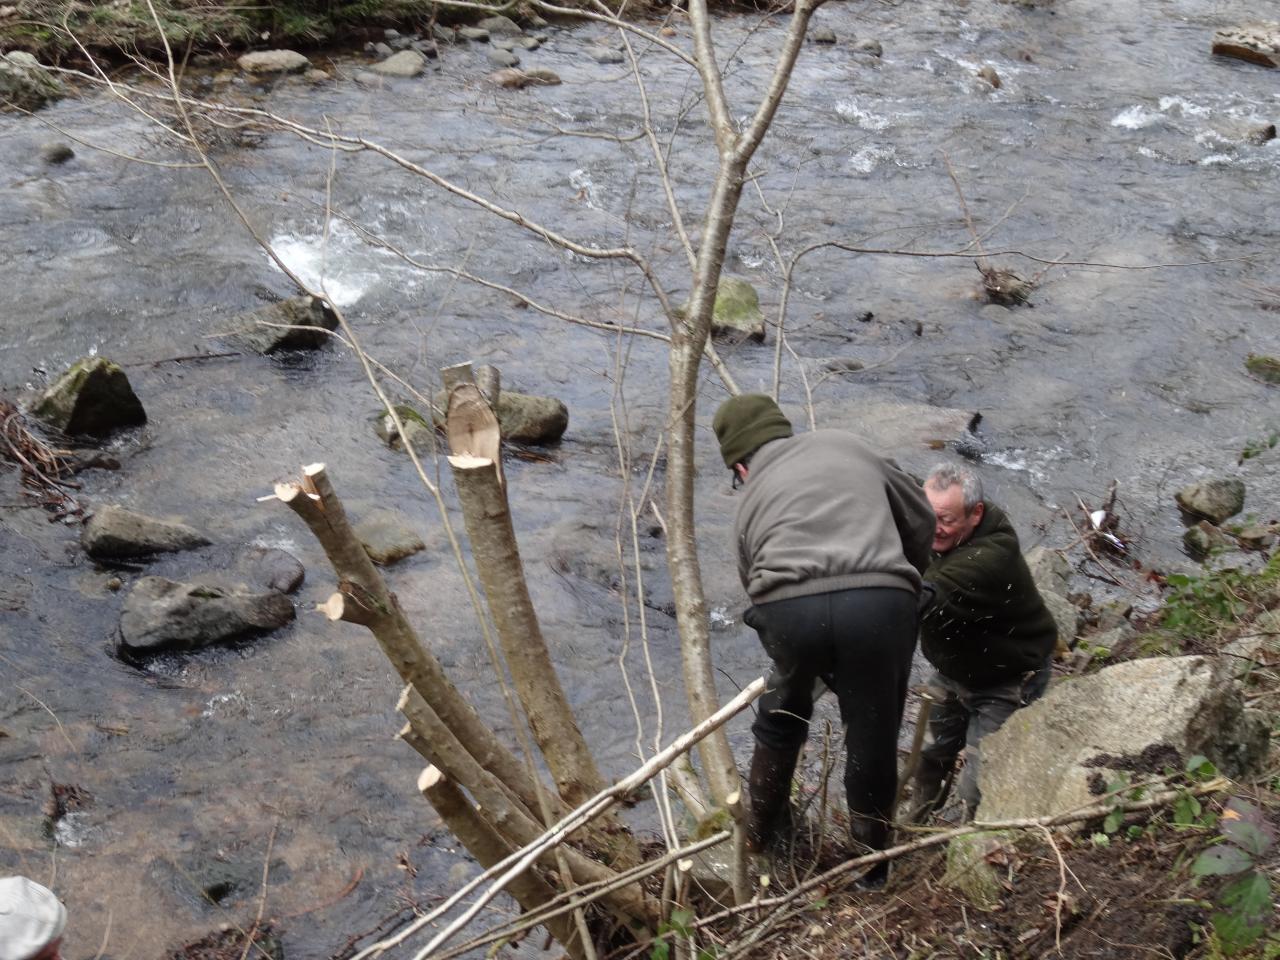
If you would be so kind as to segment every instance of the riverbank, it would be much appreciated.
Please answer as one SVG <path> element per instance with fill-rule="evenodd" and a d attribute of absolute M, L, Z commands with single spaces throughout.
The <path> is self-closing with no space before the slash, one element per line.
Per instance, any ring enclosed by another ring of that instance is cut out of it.
<path fill-rule="evenodd" d="M 229 58 L 246 50 L 291 47 L 306 50 L 359 48 L 363 43 L 381 41 L 387 28 L 430 35 L 432 26 L 466 24 L 489 15 L 483 11 L 452 9 L 431 0 L 353 0 L 339 3 L 322 0 L 283 0 L 271 3 L 235 5 L 203 0 L 156 0 L 154 18 L 147 3 L 118 0 L 88 4 L 58 0 L 20 0 L 13 4 L 0 4 L 0 51 L 26 50 L 45 63 L 60 64 L 83 59 L 83 48 L 110 61 L 134 55 L 163 56 L 163 44 L 156 20 L 163 24 L 164 38 L 178 55 Z M 524 22 L 533 19 L 532 9 L 521 3 L 501 4 L 501 10 Z M 628 16 L 642 14 L 652 7 L 649 3 L 628 5 Z M 564 7 L 587 6 L 577 0 L 568 0 Z"/>

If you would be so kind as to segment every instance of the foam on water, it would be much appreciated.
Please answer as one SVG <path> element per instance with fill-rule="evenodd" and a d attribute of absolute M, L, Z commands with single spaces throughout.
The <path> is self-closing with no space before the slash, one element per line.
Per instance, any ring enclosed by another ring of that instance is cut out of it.
<path fill-rule="evenodd" d="M 340 266 L 346 259 L 342 254 L 336 230 L 330 237 L 327 246 L 321 237 L 303 237 L 291 235 L 280 235 L 272 238 L 270 242 L 280 259 L 310 287 L 323 290 L 332 303 L 340 307 L 351 306 L 361 299 L 368 287 L 369 279 L 360 275 L 339 274 Z"/>
<path fill-rule="evenodd" d="M 1111 126 L 1134 130 L 1145 128 L 1158 120 L 1159 116 L 1141 104 L 1128 107 L 1111 119 Z"/>
<path fill-rule="evenodd" d="M 871 144 L 864 147 L 851 156 L 848 162 L 849 166 L 857 173 L 866 175 L 871 173 L 886 160 L 891 160 L 897 155 L 893 145 Z"/>
<path fill-rule="evenodd" d="M 855 99 L 837 101 L 835 107 L 836 113 L 842 118 L 853 122 L 863 129 L 874 131 L 882 131 L 891 124 L 888 118 L 881 116 L 859 106 Z"/>

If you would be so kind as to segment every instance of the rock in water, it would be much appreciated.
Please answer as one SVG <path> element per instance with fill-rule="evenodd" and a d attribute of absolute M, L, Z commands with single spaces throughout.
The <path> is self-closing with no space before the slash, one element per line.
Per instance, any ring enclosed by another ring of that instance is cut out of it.
<path fill-rule="evenodd" d="M 502 390 L 494 412 L 498 419 L 502 440 L 525 444 L 550 444 L 560 440 L 568 426 L 569 414 L 565 403 L 555 398 Z M 441 390 L 432 398 L 438 412 L 447 409 L 447 395 Z M 410 410 L 411 416 L 407 418 L 402 414 L 402 420 L 406 422 L 406 429 L 410 429 L 410 421 L 426 423 L 416 412 Z M 443 413 L 437 412 L 434 426 L 444 429 Z M 380 434 L 389 432 L 384 420 Z"/>
<path fill-rule="evenodd" d="M 1239 59 L 1264 66 L 1275 68 L 1280 67 L 1280 22 L 1248 24 L 1237 28 L 1218 30 L 1212 38 L 1212 54 Z"/>
<path fill-rule="evenodd" d="M 256 75 L 266 75 L 282 73 L 299 73 L 304 71 L 311 65 L 307 57 L 295 51 L 289 50 L 271 50 L 246 53 L 239 58 L 237 63 L 244 72 Z"/>
<path fill-rule="evenodd" d="M 761 342 L 765 341 L 765 318 L 760 309 L 758 295 L 753 285 L 744 279 L 722 275 L 718 287 L 713 312 L 711 329 L 714 335 L 731 339 Z"/>
<path fill-rule="evenodd" d="M 295 618 L 293 603 L 279 592 L 259 594 L 177 582 L 159 577 L 141 578 L 125 600 L 120 623 L 121 651 L 133 655 L 145 655 L 167 650 L 193 650 L 246 635 L 277 629 Z"/>
<path fill-rule="evenodd" d="M 988 64 L 980 68 L 977 72 L 977 77 L 985 81 L 994 89 L 998 89 L 1002 86 L 1002 82 L 998 73 L 994 67 Z"/>
<path fill-rule="evenodd" d="M 42 65 L 34 56 L 24 51 L 12 51 L 0 57 L 0 102 L 18 109 L 33 110 L 52 100 L 60 99 L 67 94 L 61 82 Z"/>
<path fill-rule="evenodd" d="M 268 354 L 286 350 L 317 349 L 331 339 L 321 330 L 334 330 L 338 327 L 337 317 L 321 299 L 305 295 L 287 299 L 238 316 L 233 322 L 235 331 L 227 337 L 236 344 L 262 354 Z M 299 327 L 323 329 L 295 329 Z"/>
<path fill-rule="evenodd" d="M 508 68 L 517 66 L 520 62 L 520 58 L 513 52 L 496 47 L 492 47 L 487 54 L 489 61 L 502 68 Z"/>
<path fill-rule="evenodd" d="M 881 44 L 878 40 L 867 38 L 869 39 L 861 39 L 855 42 L 853 49 L 858 52 L 864 53 L 877 58 L 883 57 L 883 49 Z"/>
<path fill-rule="evenodd" d="M 355 524 L 353 530 L 373 562 L 380 565 L 389 565 L 424 550 L 426 545 L 412 529 L 412 521 L 404 515 L 395 511 L 383 509 L 375 511 Z"/>
<path fill-rule="evenodd" d="M 507 441 L 530 444 L 547 444 L 559 441 L 567 428 L 569 419 L 568 410 L 564 403 L 555 398 L 522 394 L 504 390 L 500 395 L 495 413 L 498 417 L 502 438 Z"/>
<path fill-rule="evenodd" d="M 834 31 L 829 28 L 817 28 L 811 34 L 812 43 L 829 45 L 837 43 L 837 37 Z"/>
<path fill-rule="evenodd" d="M 32 414 L 51 427 L 65 434 L 104 437 L 116 430 L 144 424 L 147 417 L 123 370 L 113 362 L 101 357 L 92 357 L 77 362 L 43 394 L 33 407 Z"/>
<path fill-rule="evenodd" d="M 1249 373 L 1268 383 L 1280 385 L 1280 358 L 1250 353 L 1246 358 L 1245 365 Z"/>
<path fill-rule="evenodd" d="M 419 75 L 425 70 L 427 58 L 419 51 L 412 49 L 406 49 L 394 54 L 380 63 L 373 65 L 370 69 L 379 75 L 406 78 L 411 78 Z"/>
<path fill-rule="evenodd" d="M 478 27 L 463 26 L 457 29 L 457 34 L 464 39 L 476 42 L 487 42 L 490 37 L 489 31 Z"/>
<path fill-rule="evenodd" d="M 501 14 L 481 19 L 477 24 L 477 28 L 488 32 L 492 36 L 519 36 L 523 34 L 523 29 L 511 19 Z"/>
<path fill-rule="evenodd" d="M 96 559 L 138 558 L 158 553 L 184 551 L 209 544 L 210 540 L 194 528 L 181 523 L 146 516 L 115 505 L 99 508 L 82 528 L 81 544 L 87 554 Z"/>
<path fill-rule="evenodd" d="M 249 548 L 237 558 L 237 565 L 257 588 L 289 594 L 297 590 L 305 578 L 305 569 L 298 559 L 284 549 L 255 546 Z"/>
<path fill-rule="evenodd" d="M 1243 510 L 1246 491 L 1244 482 L 1237 478 L 1215 478 L 1191 484 L 1174 495 L 1178 506 L 1186 513 L 1209 520 L 1212 524 L 1219 524 Z"/>
<path fill-rule="evenodd" d="M 42 147 L 40 154 L 43 161 L 51 165 L 58 165 L 68 162 L 76 156 L 73 150 L 68 144 L 60 142 L 51 142 Z"/>
<path fill-rule="evenodd" d="M 1216 550 L 1225 550 L 1231 546 L 1231 541 L 1223 531 L 1207 521 L 1202 520 L 1184 531 L 1183 540 L 1184 549 L 1188 556 L 1197 561 L 1204 561 Z"/>
<path fill-rule="evenodd" d="M 601 46 L 588 48 L 587 54 L 598 63 L 606 65 L 617 64 L 623 63 L 625 58 L 621 52 L 615 49 Z"/>
<path fill-rule="evenodd" d="M 1003 727 L 983 740 L 980 785 L 982 796 L 976 819 L 987 821 L 1057 814 L 1095 803 L 1119 770 L 1136 777 L 1161 773 L 1166 765 L 1180 770 L 1191 756 L 1204 755 L 1229 777 L 1243 777 L 1260 770 L 1268 751 L 1269 727 L 1262 713 L 1246 709 L 1242 691 L 1221 659 L 1193 656 L 1142 659 L 1123 663 L 1053 686 L 1043 698 L 1013 714 Z"/>

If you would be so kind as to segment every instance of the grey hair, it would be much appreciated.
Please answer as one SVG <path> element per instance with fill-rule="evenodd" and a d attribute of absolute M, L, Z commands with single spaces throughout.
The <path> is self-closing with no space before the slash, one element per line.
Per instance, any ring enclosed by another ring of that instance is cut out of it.
<path fill-rule="evenodd" d="M 964 510 L 969 514 L 983 499 L 983 488 L 980 478 L 966 467 L 950 464 L 940 464 L 931 471 L 926 479 L 925 483 L 940 491 L 944 491 L 957 484 L 961 487 Z"/>

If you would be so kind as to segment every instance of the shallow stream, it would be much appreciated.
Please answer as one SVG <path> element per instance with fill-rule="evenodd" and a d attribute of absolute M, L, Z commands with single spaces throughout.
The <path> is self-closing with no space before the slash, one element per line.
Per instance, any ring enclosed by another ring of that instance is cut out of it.
<path fill-rule="evenodd" d="M 124 364 L 151 417 L 148 427 L 111 445 L 123 468 L 82 474 L 87 500 L 186 518 L 218 541 L 209 550 L 153 563 L 146 571 L 177 577 L 220 566 L 248 543 L 286 547 L 308 566 L 295 626 L 246 645 L 127 667 L 110 656 L 121 598 L 107 582 L 142 572 L 98 569 L 80 553 L 76 530 L 23 507 L 11 470 L 0 481 L 0 867 L 54 882 L 71 907 L 68 957 L 151 958 L 222 923 L 251 921 L 269 841 L 268 915 L 278 917 L 289 958 L 327 958 L 406 903 L 428 905 L 474 872 L 413 788 L 421 761 L 394 737 L 398 683 L 367 634 L 307 612 L 333 588 L 316 543 L 282 505 L 255 501 L 302 464 L 322 459 L 352 513 L 390 505 L 410 517 L 429 549 L 389 571 L 394 589 L 452 675 L 501 730 L 509 727 L 436 510 L 405 458 L 374 436 L 375 401 L 354 356 L 338 346 L 290 363 L 250 356 L 173 363 L 167 359 L 224 349 L 215 338 L 237 314 L 292 290 L 199 169 L 137 163 L 188 161 L 134 111 L 92 90 L 28 117 L 0 116 L 0 394 L 27 397 L 74 360 L 94 351 Z M 1247 353 L 1280 354 L 1279 143 L 1242 143 L 1239 128 L 1280 120 L 1280 72 L 1210 57 L 1210 34 L 1255 12 L 1246 2 L 1064 0 L 1045 9 L 925 0 L 911 5 L 831 3 L 814 20 L 841 42 L 806 45 L 778 120 L 755 165 L 726 268 L 758 286 L 766 312 L 775 313 L 782 285 L 767 235 L 788 255 L 822 240 L 917 251 L 962 251 L 970 241 L 946 158 L 993 260 L 1037 281 L 1030 308 L 984 306 L 973 259 L 813 253 L 798 269 L 786 323 L 822 424 L 866 432 L 915 471 L 954 453 L 932 449 L 928 416 L 888 419 L 896 403 L 981 412 L 982 474 L 994 499 L 1008 505 L 1026 544 L 1071 545 L 1077 496 L 1096 504 L 1115 478 L 1124 525 L 1144 563 L 1167 569 L 1183 564 L 1173 491 L 1201 476 L 1236 472 L 1248 483 L 1247 513 L 1277 520 L 1276 452 L 1236 465 L 1242 447 L 1280 425 L 1275 390 L 1244 373 Z M 495 363 L 510 388 L 562 397 L 572 418 L 562 445 L 506 465 L 531 586 L 565 684 L 608 776 L 634 767 L 636 727 L 618 665 L 626 662 L 650 748 L 656 730 L 634 603 L 625 619 L 610 567 L 623 495 L 617 438 L 628 448 L 630 492 L 640 496 L 663 413 L 667 363 L 658 341 L 619 338 L 538 315 L 501 292 L 419 269 L 361 239 L 372 230 L 420 262 L 466 270 L 572 314 L 662 329 L 634 270 L 565 254 L 369 154 L 337 154 L 281 133 L 223 137 L 211 154 L 255 226 L 290 264 L 343 305 L 368 351 L 425 391 L 451 362 Z M 598 64 L 586 52 L 606 31 L 556 26 L 523 64 L 556 70 L 564 85 L 507 92 L 491 85 L 483 47 L 455 45 L 421 78 L 372 85 L 355 80 L 363 62 L 312 58 L 336 74 L 331 84 L 212 85 L 209 94 L 376 140 L 474 191 L 591 244 L 630 243 L 650 257 L 676 299 L 686 295 L 687 271 L 641 131 L 642 109 L 628 68 Z M 704 568 L 725 694 L 759 675 L 765 656 L 744 626 L 728 534 L 734 501 L 706 428 L 698 499 Z M 715 162 L 690 71 L 661 51 L 643 50 L 642 67 L 660 138 L 679 128 L 670 168 L 687 224 L 695 232 Z M 643 522 L 648 634 L 667 739 L 683 729 L 682 686 L 656 521 Z M 724 16 L 715 25 L 735 118 L 746 118 L 782 39 L 783 22 Z M 723 349 L 743 389 L 770 389 L 775 356 L 771 342 Z M 80 786 L 88 798 L 59 823 L 54 846 L 39 834 L 50 782 Z M 799 424 L 806 418 L 797 360 L 783 356 L 783 402 Z M 41 163 L 41 145 L 73 136 L 76 158 L 58 167 Z M 698 416 L 705 425 L 725 391 L 708 371 Z M 1051 266 L 993 252 L 1013 249 L 1051 260 L 1145 267 Z M 223 906 L 202 902 L 195 890 L 225 880 Z M 881 40 L 883 59 L 853 51 L 854 36 Z M 324 214 L 331 159 L 334 224 L 326 241 Z M 989 63 L 1003 80 L 996 91 L 974 73 Z M 644 804 L 631 814 L 642 830 L 655 826 Z M 675 44 L 690 48 L 687 25 L 677 18 Z M 745 752 L 747 717 L 730 734 Z"/>

